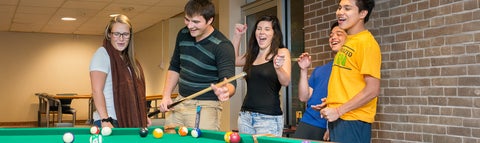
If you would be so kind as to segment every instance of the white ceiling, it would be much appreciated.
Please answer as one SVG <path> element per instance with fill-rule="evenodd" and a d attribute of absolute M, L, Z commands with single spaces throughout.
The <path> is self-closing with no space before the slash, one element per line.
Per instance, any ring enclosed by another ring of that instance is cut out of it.
<path fill-rule="evenodd" d="M 182 13 L 185 3 L 189 0 L 0 0 L 0 31 L 23 32 L 58 33 L 90 35 L 101 35 L 109 19 L 109 15 L 119 13 L 127 15 L 131 20 L 135 32 L 140 31 L 158 22 L 176 15 Z M 76 17 L 77 21 L 62 21 L 61 17 Z"/>

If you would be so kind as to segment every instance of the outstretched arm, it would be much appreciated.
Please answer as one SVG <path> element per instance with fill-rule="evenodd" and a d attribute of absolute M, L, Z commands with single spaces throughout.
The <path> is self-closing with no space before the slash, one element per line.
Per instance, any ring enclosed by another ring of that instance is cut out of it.
<path fill-rule="evenodd" d="M 308 79 L 308 67 L 310 66 L 311 62 L 311 58 L 308 53 L 302 53 L 299 57 L 297 62 L 300 68 L 300 76 L 298 86 L 298 92 L 299 100 L 302 102 L 307 102 L 311 96 L 313 91 L 313 90 L 310 86 L 309 88 Z"/>
<path fill-rule="evenodd" d="M 166 107 L 171 104 L 172 104 L 171 94 L 177 84 L 177 83 L 179 79 L 179 73 L 169 70 L 167 73 L 164 88 L 163 93 L 162 97 L 163 96 L 159 106 L 160 110 L 160 111 L 164 112 L 169 111 L 171 110 Z"/>
<path fill-rule="evenodd" d="M 234 47 L 235 51 L 235 66 L 243 66 L 245 63 L 245 59 L 244 55 L 240 56 L 239 50 L 240 46 L 240 41 L 242 37 L 245 33 L 247 30 L 247 25 L 245 24 L 236 24 L 234 30 L 235 32 L 231 41 Z"/>

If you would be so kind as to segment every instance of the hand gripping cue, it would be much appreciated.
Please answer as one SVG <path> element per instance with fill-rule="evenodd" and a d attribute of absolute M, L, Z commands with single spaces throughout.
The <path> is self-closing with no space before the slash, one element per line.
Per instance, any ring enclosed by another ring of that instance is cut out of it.
<path fill-rule="evenodd" d="M 212 90 L 212 88 L 210 87 L 208 87 L 191 95 L 186 97 L 171 104 L 166 107 L 169 109 L 186 100 L 189 100 L 199 96 L 203 94 Z M 222 85 L 230 82 L 245 76 L 246 74 L 247 73 L 243 72 L 239 74 L 238 74 L 223 81 L 214 85 L 215 86 L 220 86 Z M 148 114 L 148 117 L 151 117 L 156 115 L 160 113 L 162 111 L 158 110 L 156 110 Z"/>

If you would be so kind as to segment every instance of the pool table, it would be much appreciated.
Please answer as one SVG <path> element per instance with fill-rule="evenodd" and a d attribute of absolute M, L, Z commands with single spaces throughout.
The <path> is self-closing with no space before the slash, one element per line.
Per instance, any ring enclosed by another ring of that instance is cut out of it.
<path fill-rule="evenodd" d="M 189 134 L 183 137 L 177 134 L 169 134 L 165 133 L 163 137 L 159 139 L 154 138 L 152 134 L 151 134 L 154 128 L 164 128 L 160 126 L 149 127 L 149 133 L 147 137 L 143 138 L 139 136 L 140 128 L 113 128 L 111 136 L 103 136 L 103 142 L 106 143 L 170 143 L 174 142 L 179 143 L 224 143 L 224 136 L 225 132 L 206 130 L 202 130 L 202 135 L 198 138 L 194 138 Z M 0 142 L 20 142 L 51 143 L 64 143 L 62 138 L 64 133 L 69 132 L 73 133 L 75 137 L 74 143 L 88 143 L 90 136 L 90 128 L 87 127 L 83 128 L 0 128 Z M 285 138 L 264 136 L 255 136 L 247 134 L 240 134 L 241 139 L 241 143 L 301 143 L 303 140 L 289 138 Z M 320 143 L 317 141 L 310 141 L 310 143 Z M 192 130 L 190 127 L 189 132 Z M 178 131 L 178 128 L 174 129 Z"/>

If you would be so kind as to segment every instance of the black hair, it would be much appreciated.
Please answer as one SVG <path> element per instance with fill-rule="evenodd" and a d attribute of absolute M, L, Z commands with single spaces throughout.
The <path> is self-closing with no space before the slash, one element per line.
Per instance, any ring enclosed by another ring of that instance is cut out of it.
<path fill-rule="evenodd" d="M 245 56 L 246 61 L 242 71 L 244 71 L 248 74 L 250 69 L 253 64 L 253 63 L 257 57 L 260 50 L 257 39 L 256 38 L 255 31 L 257 28 L 258 24 L 262 21 L 266 21 L 271 22 L 274 33 L 271 45 L 270 46 L 270 50 L 266 56 L 266 60 L 269 61 L 273 59 L 267 59 L 270 57 L 267 55 L 275 55 L 278 53 L 278 49 L 286 46 L 283 43 L 283 36 L 278 18 L 275 16 L 261 16 L 256 22 L 253 28 L 254 28 L 253 32 L 251 34 L 248 44 L 247 50 Z"/>
<path fill-rule="evenodd" d="M 333 30 L 336 26 L 340 26 L 339 25 L 338 21 L 336 21 L 331 25 L 330 30 L 330 31 L 334 31 Z"/>
<path fill-rule="evenodd" d="M 375 1 L 373 0 L 356 0 L 356 5 L 359 9 L 359 12 L 363 10 L 367 10 L 368 12 L 364 19 L 364 23 L 368 22 L 370 14 L 372 13 L 373 9 L 375 6 Z"/>

